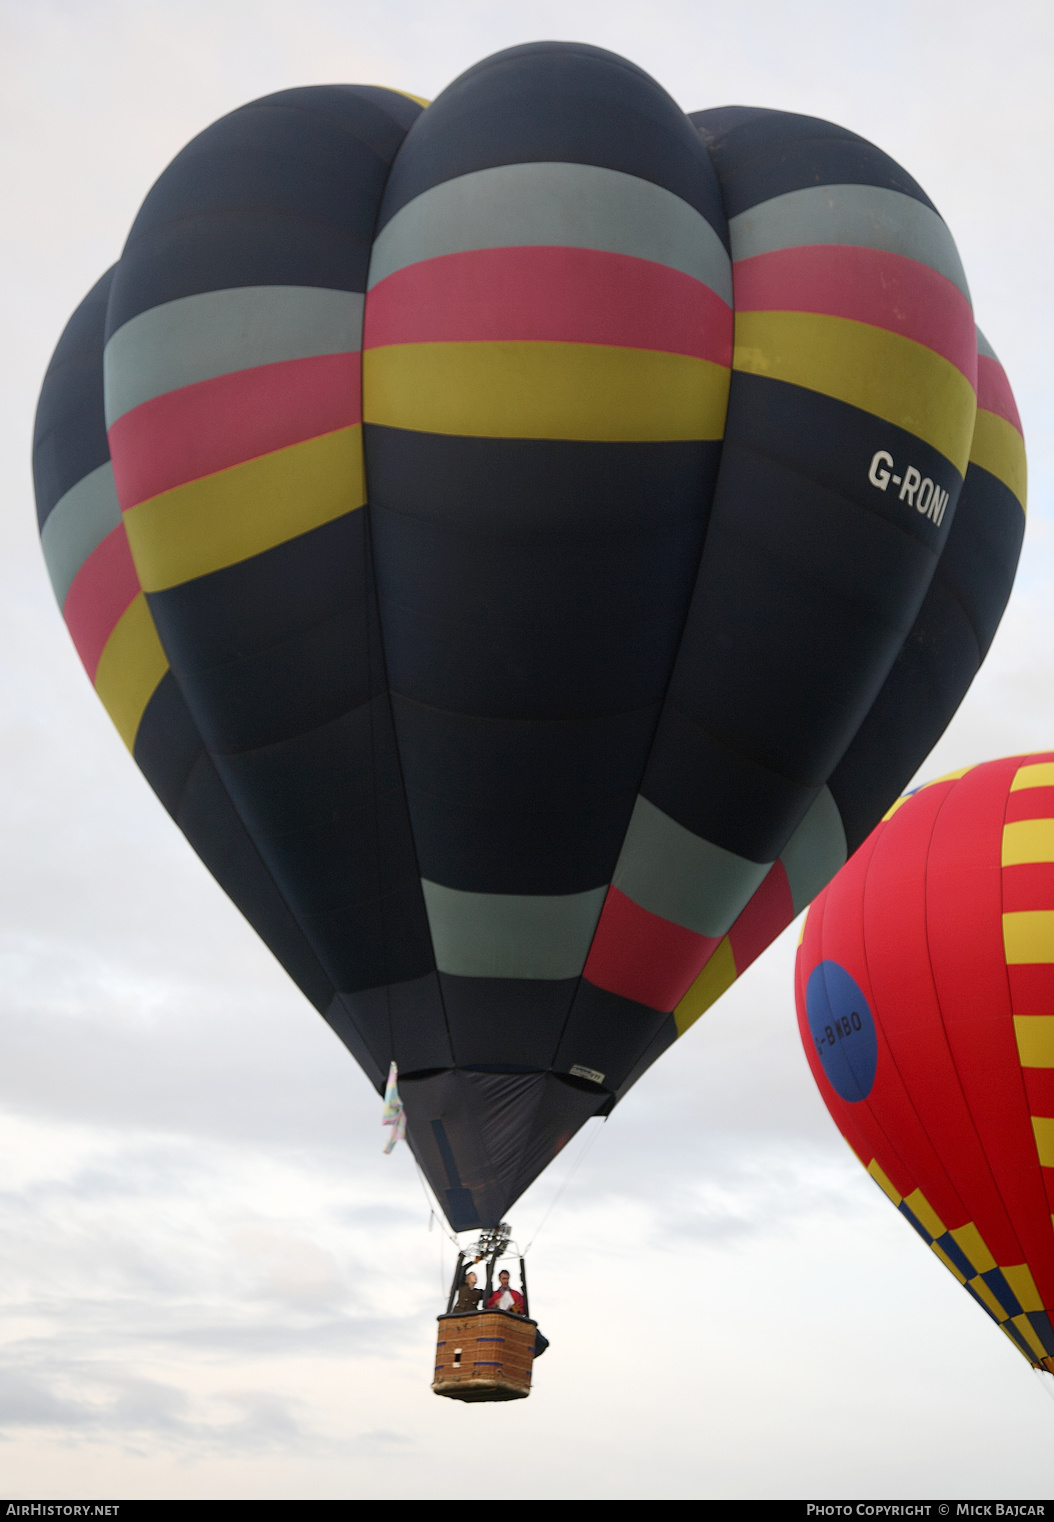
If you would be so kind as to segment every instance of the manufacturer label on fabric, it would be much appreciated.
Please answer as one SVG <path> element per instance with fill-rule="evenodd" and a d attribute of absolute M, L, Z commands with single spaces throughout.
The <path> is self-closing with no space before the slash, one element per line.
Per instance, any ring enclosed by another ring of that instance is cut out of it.
<path fill-rule="evenodd" d="M 604 1073 L 587 1066 L 580 1064 L 573 1064 L 569 1070 L 570 1075 L 582 1078 L 597 1084 L 602 1084 L 605 1077 Z"/>
<path fill-rule="evenodd" d="M 867 1001 L 857 983 L 841 965 L 832 960 L 825 960 L 815 967 L 809 977 L 806 992 L 806 1007 L 809 1029 L 826 1076 L 838 1096 L 851 1103 L 860 1102 L 868 1096 L 874 1084 L 877 1064 L 877 1039 L 873 1018 Z"/>
<path fill-rule="evenodd" d="M 873 455 L 867 477 L 872 485 L 882 492 L 886 492 L 891 484 L 899 489 L 899 500 L 908 502 L 936 525 L 940 526 L 950 495 L 928 476 L 924 477 L 915 466 L 910 465 L 900 474 L 893 474 L 895 461 L 892 455 L 884 450 L 879 450 Z"/>

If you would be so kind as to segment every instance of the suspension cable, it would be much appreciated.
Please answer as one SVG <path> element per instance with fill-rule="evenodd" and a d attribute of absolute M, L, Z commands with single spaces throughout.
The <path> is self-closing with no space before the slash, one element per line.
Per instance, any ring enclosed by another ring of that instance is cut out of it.
<path fill-rule="evenodd" d="M 440 1231 L 444 1233 L 456 1248 L 460 1251 L 460 1243 L 458 1237 L 449 1231 L 442 1216 L 437 1212 L 435 1204 L 430 1196 L 424 1176 L 416 1157 L 411 1151 L 415 1167 L 430 1216 L 429 1228 L 430 1232 L 433 1219 L 438 1226 Z"/>
<path fill-rule="evenodd" d="M 563 1182 L 560 1186 L 523 1251 L 521 1255 L 526 1256 L 558 1203 L 567 1189 L 603 1127 L 597 1125 L 581 1147 L 575 1161 Z"/>

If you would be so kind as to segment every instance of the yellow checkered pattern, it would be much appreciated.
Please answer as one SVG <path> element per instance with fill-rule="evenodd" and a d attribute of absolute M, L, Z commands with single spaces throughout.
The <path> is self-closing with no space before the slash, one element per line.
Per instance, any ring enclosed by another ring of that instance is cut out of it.
<path fill-rule="evenodd" d="M 906 1216 L 934 1253 L 959 1282 L 982 1304 L 1019 1351 L 1035 1366 L 1049 1367 L 1049 1355 L 1029 1316 L 1046 1311 L 1027 1263 L 999 1266 L 973 1222 L 949 1230 L 918 1187 L 905 1197 L 899 1193 L 876 1160 L 872 1159 L 867 1171 L 895 1206 Z"/>

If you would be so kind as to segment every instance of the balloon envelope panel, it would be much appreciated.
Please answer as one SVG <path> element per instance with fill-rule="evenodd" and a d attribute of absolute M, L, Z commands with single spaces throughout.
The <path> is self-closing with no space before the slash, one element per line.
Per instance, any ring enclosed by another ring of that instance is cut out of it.
<path fill-rule="evenodd" d="M 38 415 L 36 477 L 45 555 L 74 643 L 128 747 L 190 842 L 377 1085 L 397 1060 L 412 1146 L 455 1227 L 493 1224 L 589 1115 L 605 1112 L 828 881 L 909 778 L 977 671 L 1010 589 L 1022 525 L 1023 445 L 1005 376 L 977 337 L 952 237 L 920 188 L 879 150 L 830 123 L 740 108 L 688 118 L 654 80 L 624 60 L 581 44 L 528 44 L 477 64 L 430 105 L 374 86 L 287 90 L 226 116 L 184 149 L 147 196 L 120 261 L 70 322 L 45 383 Z"/>
<path fill-rule="evenodd" d="M 799 1025 L 810 1066 L 829 1110 L 858 1157 L 907 1220 L 1031 1362 L 1054 1369 L 1054 1228 L 1054 975 L 1054 758 L 1046 753 L 987 763 L 927 786 L 897 805 L 811 907 L 798 955 L 796 985 Z"/>
<path fill-rule="evenodd" d="M 948 539 L 920 611 L 873 706 L 829 780 L 852 851 L 863 841 L 891 796 L 906 787 L 952 717 L 986 655 L 1011 592 L 1023 540 L 1026 502 L 1026 461 L 1020 418 L 1006 374 L 983 334 L 978 330 L 978 406 L 968 468 Z"/>

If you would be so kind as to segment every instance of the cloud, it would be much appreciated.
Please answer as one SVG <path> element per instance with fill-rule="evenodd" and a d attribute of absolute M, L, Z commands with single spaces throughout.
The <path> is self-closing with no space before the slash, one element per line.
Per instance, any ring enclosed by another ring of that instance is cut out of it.
<path fill-rule="evenodd" d="M 320 1446 L 302 1425 L 298 1413 L 302 1403 L 276 1393 L 257 1389 L 217 1392 L 207 1413 L 176 1385 L 127 1374 L 104 1365 L 76 1365 L 65 1360 L 50 1367 L 38 1362 L 31 1372 L 10 1366 L 0 1370 L 0 1441 L 13 1442 L 20 1429 L 59 1429 L 67 1440 L 82 1441 L 112 1436 L 124 1447 L 144 1451 L 144 1446 L 243 1455 L 292 1449 L 305 1454 Z"/>

